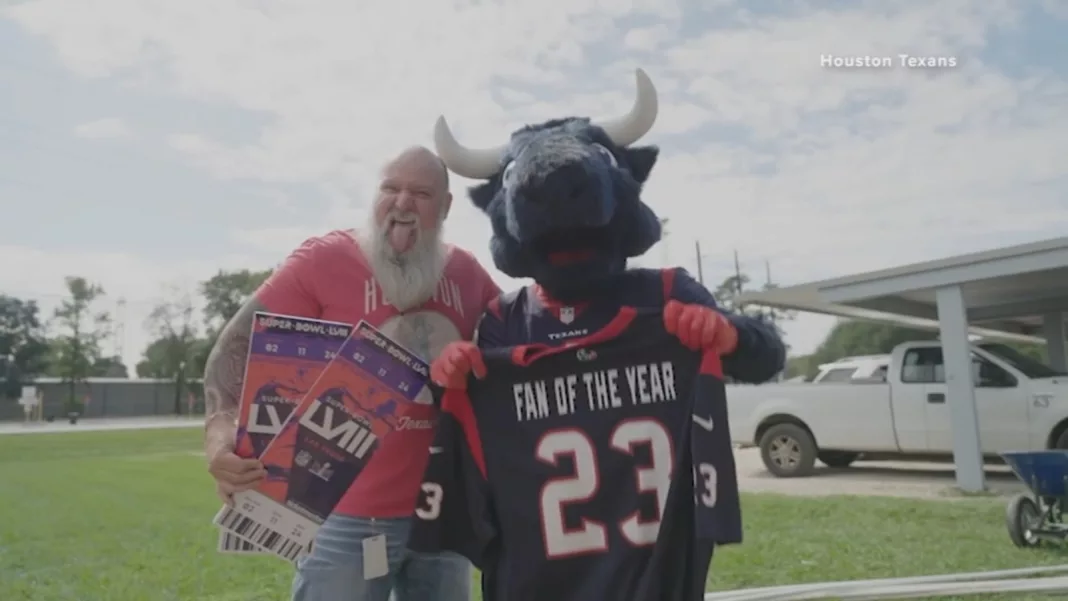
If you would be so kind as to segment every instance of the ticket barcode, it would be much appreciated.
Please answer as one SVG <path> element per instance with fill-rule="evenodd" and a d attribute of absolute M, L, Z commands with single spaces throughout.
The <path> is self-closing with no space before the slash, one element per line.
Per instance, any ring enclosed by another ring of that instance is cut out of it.
<path fill-rule="evenodd" d="M 293 562 L 300 558 L 304 550 L 304 546 L 299 542 L 292 540 L 270 527 L 255 520 L 232 507 L 226 507 L 220 516 L 215 520 L 216 524 L 225 529 L 263 549 Z"/>
<path fill-rule="evenodd" d="M 218 552 L 223 553 L 248 554 L 266 554 L 267 551 L 251 542 L 241 538 L 229 530 L 220 530 L 218 540 Z"/>

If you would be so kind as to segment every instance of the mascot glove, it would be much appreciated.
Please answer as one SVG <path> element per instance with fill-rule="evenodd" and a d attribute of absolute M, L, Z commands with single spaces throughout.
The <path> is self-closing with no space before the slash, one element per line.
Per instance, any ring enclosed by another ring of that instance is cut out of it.
<path fill-rule="evenodd" d="M 692 304 L 684 304 L 674 299 L 665 304 L 664 321 L 666 331 L 677 337 L 683 345 L 693 351 L 704 350 L 711 350 L 722 356 L 732 353 L 738 345 L 738 332 L 732 323 L 719 311 L 702 305 Z"/>
<path fill-rule="evenodd" d="M 436 384 L 445 388 L 458 389 L 466 389 L 468 377 L 472 372 L 478 379 L 485 378 L 487 370 L 480 351 L 474 343 L 468 342 L 453 342 L 448 344 L 431 364 L 430 375 L 432 381 Z"/>

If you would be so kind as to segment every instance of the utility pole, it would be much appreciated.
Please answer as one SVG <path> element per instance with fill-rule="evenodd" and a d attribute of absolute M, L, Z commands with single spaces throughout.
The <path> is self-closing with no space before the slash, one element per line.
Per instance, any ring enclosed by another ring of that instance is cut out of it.
<path fill-rule="evenodd" d="M 113 356 L 121 358 L 124 352 L 125 332 L 125 318 L 126 300 L 123 298 L 119 298 L 116 303 L 116 309 L 113 323 L 112 336 Z"/>
<path fill-rule="evenodd" d="M 740 264 L 738 252 L 736 249 L 733 251 L 734 259 L 735 275 L 736 293 L 740 295 L 743 287 L 742 276 L 740 269 Z"/>
<path fill-rule="evenodd" d="M 699 241 L 695 241 L 696 264 L 697 270 L 697 278 L 700 284 L 704 285 L 703 274 L 702 254 Z"/>
<path fill-rule="evenodd" d="M 770 268 L 770 261 L 765 258 L 766 280 L 766 288 L 770 288 L 774 286 L 773 285 Z"/>

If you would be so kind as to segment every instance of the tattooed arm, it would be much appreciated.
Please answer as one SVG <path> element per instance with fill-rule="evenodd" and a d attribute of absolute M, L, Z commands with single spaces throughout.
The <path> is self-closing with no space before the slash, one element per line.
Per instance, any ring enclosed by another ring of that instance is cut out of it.
<path fill-rule="evenodd" d="M 255 487 L 267 475 L 264 466 L 256 459 L 243 459 L 234 454 L 237 420 L 253 321 L 257 310 L 297 316 L 320 317 L 322 310 L 315 294 L 315 279 L 322 269 L 322 253 L 340 248 L 339 235 L 329 237 L 309 239 L 286 259 L 224 327 L 207 360 L 204 376 L 206 407 L 205 434 L 205 453 L 208 460 L 208 470 L 215 480 L 217 494 L 226 503 L 232 503 L 234 493 Z"/>
<path fill-rule="evenodd" d="M 321 314 L 321 308 L 314 293 L 315 274 L 326 264 L 338 257 L 347 258 L 351 252 L 343 244 L 352 242 L 340 234 L 308 239 L 283 262 L 225 326 L 208 357 L 204 374 L 206 406 L 205 437 L 205 451 L 209 460 L 221 450 L 233 450 L 240 398 L 254 315 L 258 310 L 289 315 L 318 318 Z"/>
<path fill-rule="evenodd" d="M 255 312 L 266 310 L 260 301 L 254 297 L 247 301 L 222 330 L 207 360 L 204 375 L 204 385 L 206 404 L 205 437 L 205 454 L 210 459 L 223 450 L 231 450 L 234 445 L 237 418 L 252 325 Z"/>

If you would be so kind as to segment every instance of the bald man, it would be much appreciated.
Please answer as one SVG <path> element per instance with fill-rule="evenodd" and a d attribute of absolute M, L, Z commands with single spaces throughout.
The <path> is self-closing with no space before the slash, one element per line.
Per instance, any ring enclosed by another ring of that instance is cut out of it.
<path fill-rule="evenodd" d="M 368 223 L 358 230 L 336 231 L 310 239 L 293 252 L 224 328 L 208 359 L 204 377 L 207 408 L 205 449 L 220 498 L 231 503 L 233 493 L 255 487 L 266 474 L 261 463 L 234 455 L 235 423 L 253 315 L 257 310 L 354 324 L 365 319 L 429 362 L 448 342 L 471 339 L 483 307 L 501 292 L 471 253 L 441 242 L 442 227 L 452 204 L 447 171 L 438 157 L 423 147 L 406 149 L 384 167 Z M 319 532 L 311 554 L 299 564 L 292 591 L 293 601 L 386 601 L 392 592 L 396 601 L 468 601 L 471 575 L 468 561 L 455 554 L 418 554 L 406 549 L 411 516 L 415 509 L 436 418 L 430 398 L 420 398 L 419 413 L 388 436 Z M 378 560 L 363 555 L 377 552 L 374 545 L 363 541 L 385 534 L 388 575 L 364 574 L 364 567 Z"/>

